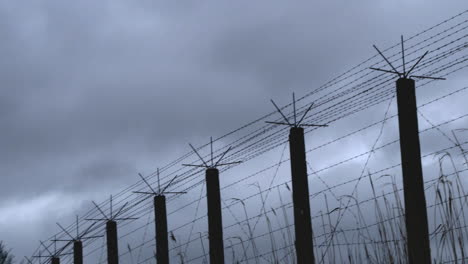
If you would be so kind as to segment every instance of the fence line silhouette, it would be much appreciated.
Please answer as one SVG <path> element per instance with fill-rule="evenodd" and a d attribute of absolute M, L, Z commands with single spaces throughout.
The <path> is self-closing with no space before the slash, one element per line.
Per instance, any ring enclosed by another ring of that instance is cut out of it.
<path fill-rule="evenodd" d="M 323 86 L 298 99 L 298 103 L 331 88 L 335 89 L 315 99 L 316 103 L 313 108 L 312 115 L 305 120 L 309 122 L 324 123 L 332 123 L 342 120 L 371 107 L 388 101 L 394 97 L 395 91 L 391 87 L 393 83 L 390 77 L 368 71 L 368 67 L 380 67 L 384 65 L 383 59 L 375 63 L 369 63 L 376 58 L 375 54 L 369 59 L 361 63 L 335 78 Z M 468 47 L 464 33 L 468 27 L 468 20 L 464 19 L 408 47 L 408 62 L 414 62 L 417 58 L 410 57 L 431 46 L 430 58 L 421 63 L 420 67 L 416 70 L 422 74 L 438 74 L 442 76 L 447 76 L 467 67 L 468 55 L 459 56 Z M 287 131 L 268 125 L 260 124 L 263 120 L 273 117 L 274 111 L 213 141 L 217 142 L 249 128 L 254 130 L 235 139 L 214 153 L 217 158 L 230 146 L 233 150 L 232 154 L 226 157 L 227 162 L 236 160 L 249 161 L 285 144 Z M 161 179 L 165 185 L 177 174 L 178 178 L 173 184 L 182 191 L 187 192 L 203 185 L 205 181 L 200 177 L 200 170 L 193 168 L 182 168 L 178 166 L 183 161 L 192 165 L 196 160 L 192 153 L 187 153 L 160 169 L 166 175 Z M 152 212 L 152 207 L 148 200 L 139 196 L 129 195 L 133 191 L 141 191 L 144 187 L 144 182 L 140 181 L 113 196 L 117 199 L 114 205 L 121 205 L 126 201 L 131 205 L 122 212 L 129 216 L 144 216 Z M 397 116 L 393 115 L 308 150 L 309 153 L 381 124 Z M 467 15 L 467 10 L 409 38 L 406 42 L 412 41 L 426 33 L 463 17 Z M 269 169 L 273 169 L 287 161 L 282 159 L 278 162 L 258 172 L 225 186 L 221 186 L 221 191 L 234 186 Z M 468 87 L 455 90 L 419 106 L 420 108 L 450 97 L 465 91 Z M 169 211 L 168 217 L 190 206 L 200 202 L 205 196 L 201 195 L 198 199 L 193 200 L 179 208 Z M 435 129 L 442 125 L 457 121 L 467 116 L 465 114 L 423 130 L 419 133 Z M 205 214 L 168 231 L 174 232 L 205 218 Z M 286 183 L 281 183 L 270 188 L 251 195 L 248 199 L 267 193 Z M 356 159 L 397 142 L 399 142 L 395 140 L 351 159 Z M 80 218 L 80 223 L 86 218 L 93 218 L 100 213 L 93 209 Z M 97 224 L 90 231 L 90 235 L 97 235 L 102 234 L 102 224 Z M 346 160 L 324 169 L 309 173 L 310 177 L 316 174 L 346 163 Z M 121 239 L 151 224 L 149 222 L 120 236 Z M 395 52 L 388 57 L 395 64 L 400 53 Z M 134 250 L 148 244 L 154 243 L 154 238 L 132 248 Z M 92 246 L 98 239 L 92 239 L 84 243 L 84 248 Z M 311 196 L 327 192 L 342 185 L 330 187 L 318 193 L 312 193 Z M 148 175 L 149 183 L 154 185 L 155 173 Z M 430 84 L 432 80 L 419 82 L 417 88 Z M 104 247 L 98 247 L 85 253 L 86 257 Z M 291 103 L 280 108 L 290 114 Z M 54 235 L 59 238 L 66 236 L 65 232 L 61 231 Z M 72 258 L 63 257 L 62 263 L 71 263 Z M 109 202 L 105 201 L 97 204 L 106 209 Z M 236 164 L 219 170 L 224 172 L 234 168 Z M 172 205 L 177 197 L 167 199 L 168 205 Z M 226 229 L 240 225 L 240 222 L 223 227 Z M 305 134 L 313 132 L 317 128 L 306 128 Z M 120 254 L 120 258 L 131 253 L 132 249 Z M 202 239 L 202 237 L 190 240 L 186 245 Z M 390 51 L 399 46 L 397 44 L 384 50 Z M 307 106 L 297 108 L 299 112 L 304 112 Z M 204 150 L 208 145 L 204 144 L 196 150 Z M 179 245 L 169 250 L 174 251 L 183 245 Z M 128 222 L 120 226 L 127 226 L 134 222 Z M 451 148 L 461 147 L 465 142 Z M 64 228 L 71 231 L 71 225 Z M 233 204 L 222 208 L 229 209 Z M 138 263 L 144 263 L 153 257 Z M 400 164 L 390 167 L 396 168 Z M 257 218 L 266 214 L 266 211 Z M 431 156 L 426 154 L 423 158 Z M 34 255 L 40 251 L 36 250 Z"/>

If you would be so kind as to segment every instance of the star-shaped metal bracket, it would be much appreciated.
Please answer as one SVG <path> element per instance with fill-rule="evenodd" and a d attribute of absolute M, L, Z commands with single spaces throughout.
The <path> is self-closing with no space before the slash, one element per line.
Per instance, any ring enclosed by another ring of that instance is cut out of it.
<path fill-rule="evenodd" d="M 410 69 L 409 71 L 406 71 L 405 53 L 403 36 L 401 36 L 401 40 L 402 60 L 402 64 L 403 72 L 399 72 L 390 62 L 376 46 L 377 45 L 373 45 L 373 46 L 386 62 L 392 69 L 393 70 L 387 70 L 378 68 L 370 67 L 370 69 L 383 72 L 395 74 L 399 76 L 399 78 L 410 78 L 412 77 L 422 79 L 443 80 L 445 80 L 445 78 L 427 76 L 411 75 L 412 72 L 422 60 L 429 52 L 430 51 L 426 51 L 416 62 Z"/>
<path fill-rule="evenodd" d="M 328 127 L 327 123 L 322 125 L 314 124 L 304 124 L 302 123 L 304 119 L 312 108 L 314 104 L 315 103 L 311 103 L 311 104 L 306 110 L 302 116 L 298 121 L 297 117 L 297 113 L 296 106 L 295 94 L 293 92 L 292 96 L 293 102 L 293 117 L 294 121 L 292 124 L 286 116 L 276 104 L 272 99 L 271 101 L 272 103 L 276 109 L 281 115 L 283 118 L 285 122 L 281 122 L 265 121 L 266 123 L 278 125 L 284 125 L 292 127 L 301 127 L 305 126 L 312 127 Z"/>
<path fill-rule="evenodd" d="M 242 163 L 242 161 L 229 162 L 221 163 L 223 159 L 226 155 L 231 149 L 231 145 L 220 157 L 215 163 L 214 159 L 215 160 L 213 152 L 213 141 L 211 136 L 210 138 L 210 161 L 206 162 L 196 149 L 189 143 L 189 145 L 196 154 L 201 161 L 202 161 L 202 165 L 188 164 L 181 164 L 184 166 L 200 167 L 209 169 L 212 168 L 216 168 L 220 166 L 224 166 Z"/>
<path fill-rule="evenodd" d="M 52 241 L 52 244 L 48 246 L 45 245 L 43 241 L 39 241 L 42 247 L 47 251 L 48 255 L 42 255 L 42 253 L 40 250 L 38 255 L 33 256 L 33 258 L 40 258 L 38 259 L 44 258 L 48 258 L 50 263 L 52 257 L 53 258 L 57 258 L 61 256 L 68 255 L 72 254 L 70 253 L 63 253 L 62 254 L 63 250 L 68 246 L 66 245 L 59 249 L 57 249 L 57 240 L 55 239 L 50 241 Z M 54 248 L 53 252 L 48 248 L 52 246 L 54 246 Z M 27 258 L 25 258 L 29 261 L 31 261 Z"/>
<path fill-rule="evenodd" d="M 92 227 L 97 223 L 93 223 L 81 233 L 79 231 L 79 219 L 77 214 L 76 219 L 76 236 L 74 236 L 58 223 L 56 223 L 62 231 L 70 237 L 70 239 L 56 239 L 52 241 L 60 241 L 71 242 L 75 242 L 84 240 L 89 239 L 99 238 L 103 237 L 102 235 L 98 236 L 87 236 L 91 231 Z"/>
<path fill-rule="evenodd" d="M 138 173 L 138 174 L 143 181 L 149 188 L 152 191 L 150 192 L 135 191 L 132 193 L 144 194 L 158 196 L 162 196 L 166 194 L 184 194 L 187 192 L 166 192 L 166 190 L 174 181 L 177 177 L 177 175 L 173 178 L 170 181 L 165 187 L 161 189 L 160 178 L 159 167 L 157 170 L 158 188 L 157 192 L 145 178 L 141 173 Z"/>
<path fill-rule="evenodd" d="M 131 220 L 135 220 L 139 218 L 131 217 L 119 217 L 124 211 L 123 209 L 128 205 L 127 201 L 114 215 L 113 210 L 113 205 L 112 194 L 110 197 L 110 216 L 108 217 L 100 207 L 93 201 L 92 202 L 94 205 L 103 216 L 105 218 L 88 218 L 84 220 L 95 221 L 116 221 Z"/>

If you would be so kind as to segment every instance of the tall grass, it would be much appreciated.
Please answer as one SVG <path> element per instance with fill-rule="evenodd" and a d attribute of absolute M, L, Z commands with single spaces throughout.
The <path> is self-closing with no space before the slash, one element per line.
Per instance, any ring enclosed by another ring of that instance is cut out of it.
<path fill-rule="evenodd" d="M 407 242 L 402 188 L 398 185 L 397 176 L 388 174 L 376 176 L 369 173 L 367 184 L 371 193 L 365 200 L 360 200 L 357 194 L 353 196 L 346 195 L 338 196 L 330 190 L 331 195 L 323 194 L 323 204 L 318 216 L 313 217 L 315 256 L 317 263 L 407 263 Z M 437 177 L 426 182 L 426 190 L 430 228 L 431 254 L 434 263 L 466 263 L 468 259 L 467 252 L 468 228 L 467 209 L 468 199 L 463 181 L 463 173 L 468 170 L 466 162 L 457 166 L 454 156 L 450 152 L 437 153 L 439 171 Z M 265 234 L 254 234 L 251 228 L 245 202 L 237 199 L 243 205 L 248 232 L 248 237 L 235 236 L 230 238 L 239 241 L 226 247 L 231 253 L 231 263 L 295 263 L 294 235 L 291 231 L 292 225 L 288 211 L 292 206 L 284 204 L 284 190 L 290 195 L 290 189 L 288 185 L 283 191 L 277 188 L 280 206 L 269 210 L 263 210 L 260 215 L 265 221 Z M 350 217 L 347 226 L 336 226 L 334 220 L 345 211 Z M 260 201 L 263 206 L 266 202 L 261 194 Z M 336 206 L 331 206 L 330 196 L 333 201 Z M 351 201 L 350 206 L 345 206 L 346 201 Z M 378 188 L 377 181 L 385 188 Z M 463 160 L 467 160 L 462 148 Z"/>

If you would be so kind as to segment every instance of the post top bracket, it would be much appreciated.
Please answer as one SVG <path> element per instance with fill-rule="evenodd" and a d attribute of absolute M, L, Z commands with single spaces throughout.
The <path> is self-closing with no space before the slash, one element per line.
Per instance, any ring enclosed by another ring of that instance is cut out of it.
<path fill-rule="evenodd" d="M 405 79 L 409 79 L 412 77 L 420 79 L 444 80 L 446 78 L 427 76 L 415 75 L 411 75 L 412 72 L 422 60 L 429 52 L 430 51 L 426 51 L 421 57 L 420 56 L 414 65 L 407 71 L 406 72 L 405 52 L 403 34 L 401 37 L 401 45 L 402 63 L 402 67 L 403 71 L 401 72 L 396 69 L 392 64 L 383 54 L 377 47 L 378 46 L 374 45 L 373 46 L 379 54 L 391 68 L 391 70 L 382 69 L 378 68 L 370 67 L 370 69 L 387 73 L 395 74 L 399 76 L 399 78 Z"/>
<path fill-rule="evenodd" d="M 140 172 L 138 174 L 145 184 L 147 185 L 150 190 L 150 192 L 139 191 L 135 191 L 132 193 L 144 194 L 156 196 L 163 196 L 166 194 L 184 194 L 187 192 L 167 192 L 166 190 L 174 181 L 178 176 L 173 177 L 167 185 L 161 189 L 160 178 L 159 167 L 157 170 L 158 187 L 157 191 L 156 191 Z"/>
<path fill-rule="evenodd" d="M 199 167 L 209 169 L 216 169 L 217 167 L 230 165 L 242 163 L 242 161 L 228 162 L 221 163 L 223 159 L 226 155 L 232 148 L 231 146 L 224 152 L 219 157 L 216 162 L 214 157 L 213 150 L 213 141 L 211 136 L 210 139 L 210 160 L 207 162 L 191 144 L 189 142 L 189 145 L 194 152 L 198 157 L 202 163 L 202 164 L 199 165 L 195 164 L 183 164 L 183 166 Z"/>
<path fill-rule="evenodd" d="M 304 119 L 309 112 L 312 108 L 314 104 L 315 103 L 311 103 L 311 104 L 305 111 L 301 118 L 298 120 L 297 116 L 295 95 L 296 94 L 292 93 L 293 116 L 294 122 L 290 122 L 289 120 L 286 116 L 276 104 L 273 100 L 269 100 L 271 101 L 273 105 L 280 114 L 284 120 L 286 122 L 282 122 L 264 121 L 267 123 L 277 125 L 283 125 L 293 127 L 302 127 L 306 126 L 313 127 L 326 127 L 329 125 L 325 124 L 304 124 L 302 123 Z"/>
<path fill-rule="evenodd" d="M 122 213 L 128 211 L 128 209 L 124 210 L 128 204 L 128 202 L 126 202 L 115 214 L 113 211 L 113 203 L 112 194 L 110 197 L 110 214 L 108 217 L 101 208 L 93 201 L 92 202 L 97 209 L 102 214 L 103 218 L 88 218 L 84 220 L 95 221 L 104 221 L 131 220 L 135 220 L 139 218 L 131 217 L 124 217 L 126 218 L 119 217 Z"/>

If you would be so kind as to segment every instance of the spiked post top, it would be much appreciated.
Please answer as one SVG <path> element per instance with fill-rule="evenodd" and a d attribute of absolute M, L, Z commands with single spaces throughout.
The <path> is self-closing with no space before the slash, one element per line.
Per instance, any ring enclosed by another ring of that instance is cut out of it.
<path fill-rule="evenodd" d="M 230 162 L 226 162 L 222 163 L 223 158 L 225 157 L 228 152 L 233 148 L 231 147 L 230 147 L 224 152 L 220 155 L 219 159 L 215 162 L 215 160 L 213 152 L 213 141 L 211 136 L 210 138 L 210 158 L 209 162 L 205 161 L 203 158 L 195 148 L 189 143 L 189 145 L 198 157 L 202 163 L 202 164 L 198 165 L 194 164 L 183 164 L 183 166 L 202 167 L 202 168 L 211 169 L 215 169 L 220 166 L 225 166 L 229 165 L 238 164 L 242 162 L 240 161 Z"/>
<path fill-rule="evenodd" d="M 292 102 L 293 108 L 293 121 L 295 121 L 291 123 L 284 113 L 281 110 L 272 99 L 271 101 L 272 103 L 276 109 L 280 114 L 284 120 L 286 122 L 280 122 L 266 121 L 266 123 L 278 125 L 284 125 L 297 128 L 298 127 L 308 126 L 311 127 L 326 127 L 329 125 L 323 124 L 306 124 L 302 123 L 309 112 L 312 108 L 314 104 L 315 103 L 311 103 L 310 105 L 305 111 L 301 118 L 298 120 L 297 116 L 296 103 L 295 95 L 294 93 L 292 94 L 293 104 Z"/>
<path fill-rule="evenodd" d="M 149 188 L 151 192 L 135 191 L 132 193 L 144 194 L 158 196 L 163 196 L 166 194 L 183 194 L 187 192 L 167 192 L 166 190 L 174 181 L 177 177 L 177 175 L 173 178 L 170 181 L 165 187 L 161 189 L 160 178 L 159 167 L 157 170 L 158 188 L 157 192 L 145 178 L 141 173 L 138 173 L 138 174 L 143 181 Z"/>
<path fill-rule="evenodd" d="M 399 78 L 405 79 L 409 79 L 412 77 L 420 79 L 444 80 L 445 80 L 445 78 L 426 76 L 415 75 L 411 75 L 412 72 L 422 60 L 429 52 L 430 51 L 426 51 L 421 57 L 420 56 L 414 65 L 407 71 L 406 72 L 405 52 L 403 36 L 401 36 L 402 63 L 402 67 L 403 71 L 399 72 L 392 64 L 374 44 L 373 46 L 380 55 L 386 62 L 391 68 L 393 70 L 387 70 L 378 68 L 370 67 L 370 69 L 374 70 L 388 73 L 395 74 L 399 76 Z"/>

